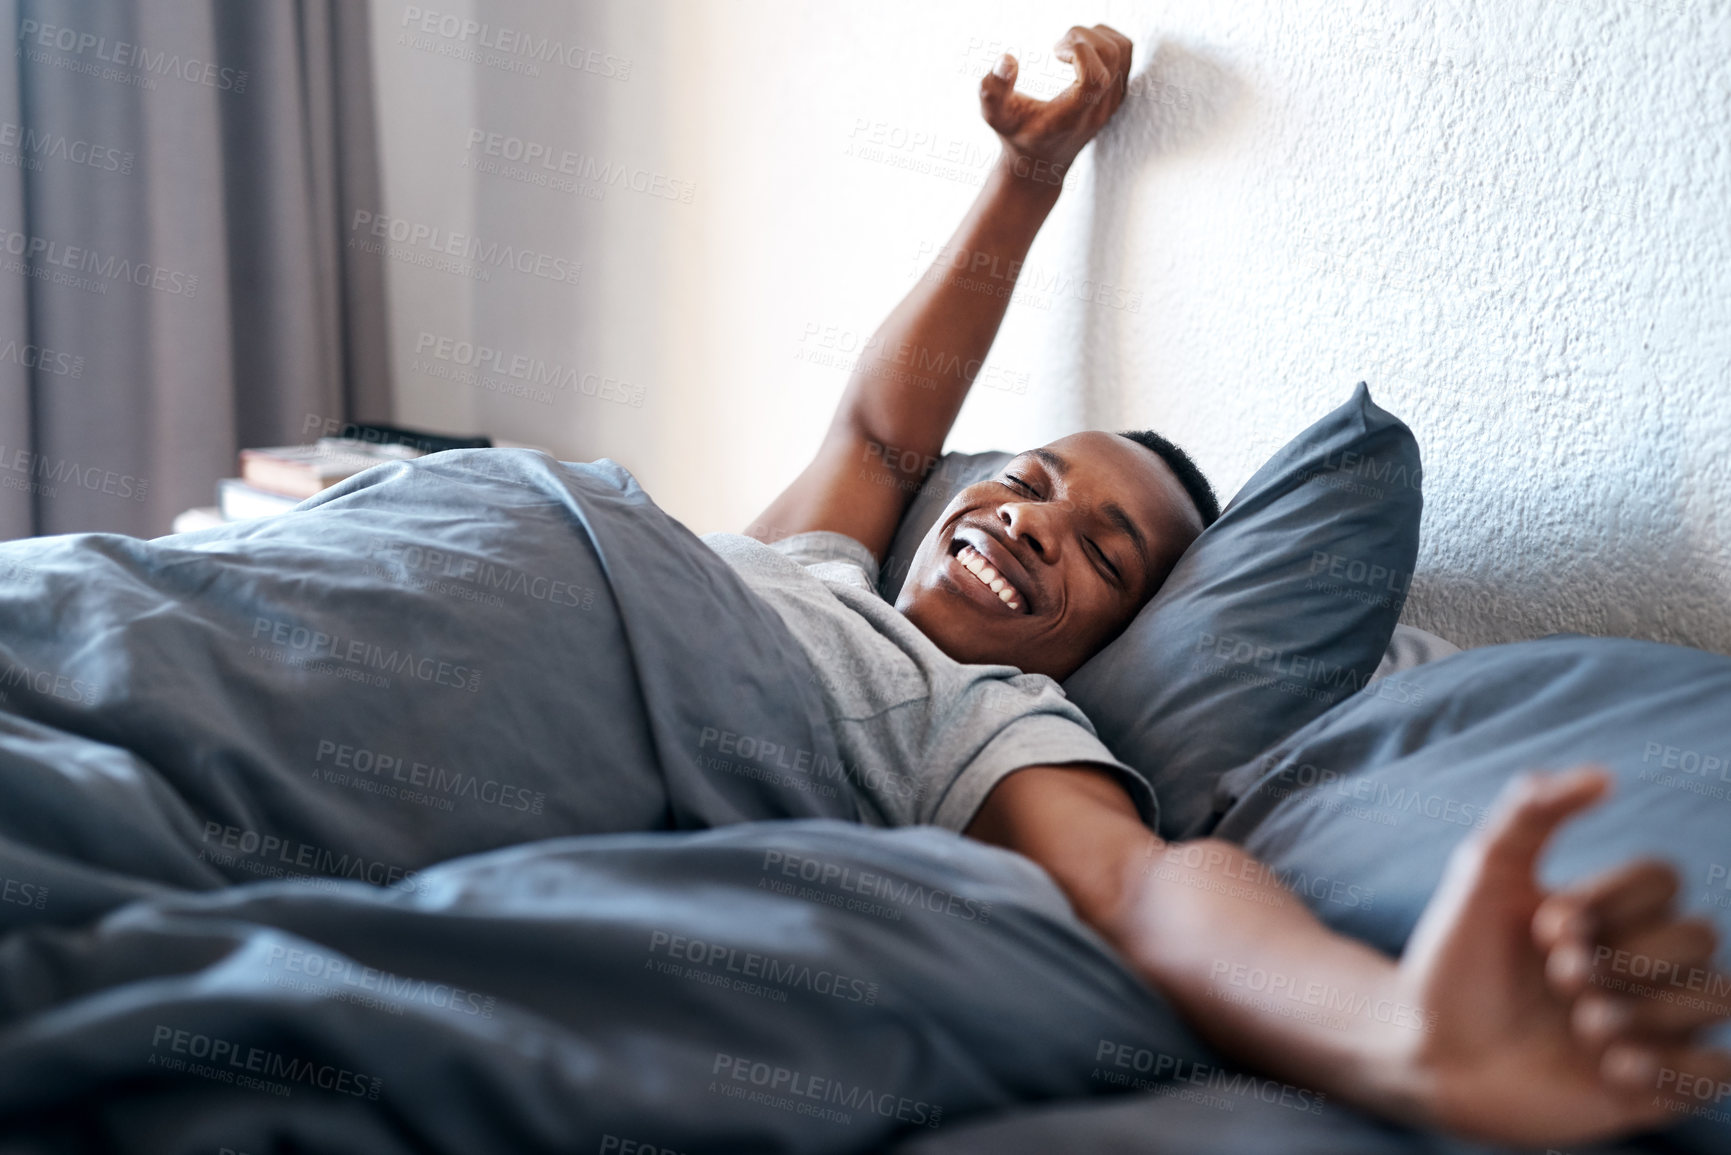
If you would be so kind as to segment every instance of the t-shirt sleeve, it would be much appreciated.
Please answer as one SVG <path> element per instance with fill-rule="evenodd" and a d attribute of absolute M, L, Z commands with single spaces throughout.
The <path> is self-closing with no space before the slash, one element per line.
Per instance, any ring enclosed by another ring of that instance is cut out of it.
<path fill-rule="evenodd" d="M 769 543 L 770 548 L 782 553 L 803 566 L 813 566 L 837 562 L 860 569 L 869 585 L 875 588 L 878 577 L 878 563 L 869 549 L 864 544 L 849 536 L 835 531 L 817 530 L 793 534 Z"/>
<path fill-rule="evenodd" d="M 1136 770 L 1115 758 L 1094 732 L 1085 715 L 1048 678 L 1038 691 L 1032 709 L 1025 699 L 1034 676 L 1024 674 L 1019 692 L 1022 702 L 1007 722 L 996 726 L 939 797 L 927 801 L 923 821 L 960 832 L 966 827 L 993 788 L 1011 773 L 1026 767 L 1088 763 L 1113 771 L 1132 799 L 1141 818 L 1150 829 L 1157 828 L 1158 802 L 1151 784 Z M 997 710 L 995 703 L 982 703 L 979 711 L 989 719 Z M 966 734 L 971 727 L 961 726 L 957 731 Z M 999 684 L 1007 691 L 1012 684 Z"/>

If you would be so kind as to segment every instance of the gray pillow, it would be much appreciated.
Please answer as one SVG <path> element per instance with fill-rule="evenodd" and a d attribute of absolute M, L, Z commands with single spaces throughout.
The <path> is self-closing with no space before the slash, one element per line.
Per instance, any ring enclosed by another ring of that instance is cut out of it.
<path fill-rule="evenodd" d="M 1368 683 L 1386 652 L 1403 606 L 1416 558 L 1422 502 L 1420 454 L 1408 426 L 1373 403 L 1362 382 L 1349 401 L 1294 438 L 1255 474 L 1180 560 L 1161 589 L 1122 634 L 1065 680 L 1064 691 L 1085 711 L 1114 755 L 1144 773 L 1159 797 L 1158 833 L 1167 838 L 1185 837 L 1210 821 L 1214 782 Z M 997 473 L 1012 453 L 946 454 L 904 516 L 880 574 L 879 592 L 893 602 L 920 542 L 957 490 Z"/>

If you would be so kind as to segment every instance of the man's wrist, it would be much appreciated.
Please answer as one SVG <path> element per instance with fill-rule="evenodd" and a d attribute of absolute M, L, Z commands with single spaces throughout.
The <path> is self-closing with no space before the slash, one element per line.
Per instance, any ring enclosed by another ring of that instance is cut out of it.
<path fill-rule="evenodd" d="M 1034 157 L 1006 145 L 1001 150 L 997 161 L 988 178 L 1001 192 L 1049 211 L 1061 193 L 1069 165 Z"/>
<path fill-rule="evenodd" d="M 1452 1113 L 1448 1103 L 1451 1082 L 1438 1062 L 1438 1026 L 1434 1013 L 1425 1009 L 1422 993 L 1414 989 L 1409 975 L 1397 961 L 1386 974 L 1386 997 L 1377 1004 L 1392 1007 L 1399 1013 L 1373 1015 L 1365 1022 L 1354 1049 L 1354 1082 L 1365 1090 L 1359 1102 L 1383 1115 L 1415 1127 L 1443 1127 Z"/>
<path fill-rule="evenodd" d="M 1353 1096 L 1359 1103 L 1387 1117 L 1414 1126 L 1427 1126 L 1437 1115 L 1437 1084 L 1434 1073 L 1425 1060 L 1425 1041 L 1422 1033 L 1409 1026 L 1373 1021 L 1365 1024 L 1355 1057 L 1351 1082 L 1363 1092 Z"/>

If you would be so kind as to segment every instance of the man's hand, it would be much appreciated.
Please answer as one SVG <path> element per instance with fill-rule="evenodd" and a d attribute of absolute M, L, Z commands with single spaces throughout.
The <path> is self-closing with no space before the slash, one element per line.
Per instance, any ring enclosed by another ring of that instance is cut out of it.
<path fill-rule="evenodd" d="M 981 82 L 980 95 L 983 119 L 999 134 L 1016 176 L 1058 184 L 1077 155 L 1113 115 L 1126 96 L 1132 52 L 1131 40 L 1106 25 L 1091 28 L 1073 27 L 1054 46 L 1057 57 L 1073 64 L 1078 78 L 1050 101 L 1040 101 L 1014 91 L 1018 67 L 1015 58 L 1007 53 Z"/>
<path fill-rule="evenodd" d="M 1601 771 L 1579 770 L 1567 774 L 1522 779 L 1510 785 L 1487 827 L 1457 849 L 1399 964 L 1405 1000 L 1426 1010 L 1432 1029 L 1414 1040 L 1419 1113 L 1430 1124 L 1486 1141 L 1536 1146 L 1587 1141 L 1677 1122 L 1703 1086 L 1731 1095 L 1731 1056 L 1699 1047 L 1695 1033 L 1731 1012 L 1706 992 L 1723 988 L 1710 968 L 1717 936 L 1703 921 L 1678 919 L 1671 905 L 1677 889 L 1674 871 L 1660 862 L 1636 862 L 1548 895 L 1535 879 L 1536 859 L 1561 823 L 1604 797 L 1610 779 Z M 1632 984 L 1614 971 L 1618 959 L 1648 982 Z"/>
<path fill-rule="evenodd" d="M 1620 1135 L 1680 1121 L 1677 1108 L 1731 1096 L 1731 1056 L 1699 1047 L 1694 1034 L 1731 1013 L 1708 998 L 1684 1003 L 1615 987 L 1616 960 L 1641 955 L 1643 972 L 1683 975 L 1684 989 L 1724 990 L 1725 978 L 1707 969 L 1716 943 L 1705 925 L 1672 915 L 1669 867 L 1640 862 L 1548 894 L 1535 881 L 1535 863 L 1553 831 L 1605 792 L 1604 775 L 1588 772 L 1519 781 L 1499 804 L 1489 825 L 1458 849 L 1398 964 L 1364 944 L 1329 931 L 1270 870 L 1233 845 L 1213 839 L 1169 846 L 1143 827 L 1129 796 L 1108 772 L 1082 767 L 1029 767 L 995 786 L 965 833 L 1026 855 L 1050 872 L 1082 920 L 1092 926 L 1218 1050 L 1245 1065 L 1388 1117 L 1496 1143 L 1543 1147 Z M 1249 997 L 1234 975 L 1259 974 L 1286 992 L 1319 992 L 1337 1013 L 1319 1017 L 1284 1015 L 1277 997 Z"/>

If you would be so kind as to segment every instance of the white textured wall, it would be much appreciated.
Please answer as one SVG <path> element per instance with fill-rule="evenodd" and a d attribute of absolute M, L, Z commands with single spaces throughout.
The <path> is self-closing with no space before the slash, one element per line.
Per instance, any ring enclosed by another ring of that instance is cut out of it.
<path fill-rule="evenodd" d="M 992 361 L 995 388 L 976 388 L 951 447 L 1021 447 L 1083 427 L 1155 426 L 1190 447 L 1227 497 L 1271 451 L 1363 380 L 1415 429 L 1427 457 L 1425 540 L 1408 619 L 1468 645 L 1568 629 L 1679 640 L 1731 653 L 1731 13 L 1726 0 L 1475 0 L 1383 3 L 732 3 L 476 4 L 492 18 L 568 34 L 633 61 L 628 82 L 567 73 L 533 80 L 392 46 L 403 4 L 377 4 L 390 199 L 582 253 L 595 274 L 574 294 L 532 285 L 438 285 L 404 264 L 395 325 L 400 365 L 428 315 L 504 346 L 554 352 L 642 383 L 642 409 L 572 395 L 547 406 L 408 375 L 398 384 L 407 419 L 477 424 L 579 459 L 611 454 L 633 468 L 653 496 L 699 531 L 743 526 L 804 463 L 844 382 L 848 345 L 871 331 L 961 216 L 995 144 L 977 116 L 975 86 L 1002 44 L 1024 57 L 1023 88 L 1045 95 L 1065 82 L 1048 46 L 1069 23 L 1110 22 L 1137 41 L 1135 95 L 1074 175 L 1031 260 Z M 471 101 L 474 119 L 557 138 L 696 184 L 690 205 L 615 192 L 590 202 L 460 171 L 463 115 L 426 111 L 434 87 L 439 101 Z M 472 191 L 428 185 L 429 172 L 476 183 Z"/>

